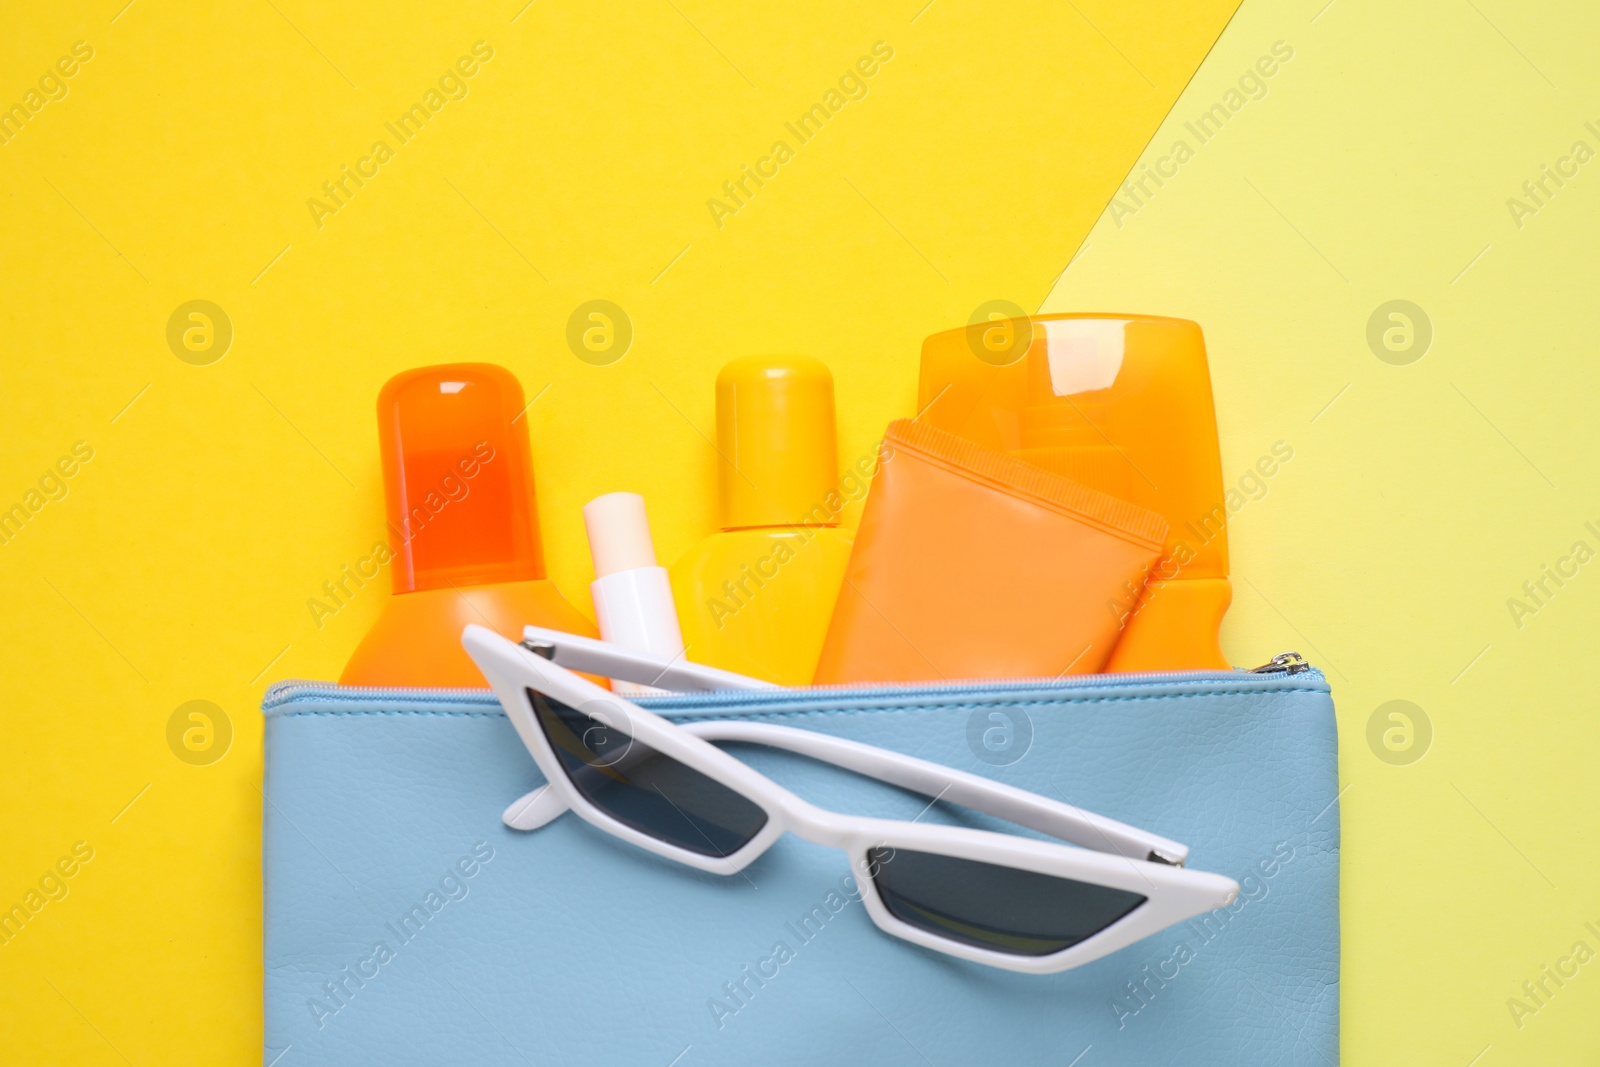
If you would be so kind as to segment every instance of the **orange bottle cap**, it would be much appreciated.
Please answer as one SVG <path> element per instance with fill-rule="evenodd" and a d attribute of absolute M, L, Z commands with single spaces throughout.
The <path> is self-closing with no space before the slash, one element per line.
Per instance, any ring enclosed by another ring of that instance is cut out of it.
<path fill-rule="evenodd" d="M 975 343 L 972 327 L 931 335 L 923 344 L 919 405 L 923 422 L 1014 455 L 1164 514 L 1175 546 L 1181 541 L 1191 559 L 1183 568 L 1186 577 L 1224 577 L 1227 573 L 1225 506 L 1217 428 L 1206 351 L 1200 326 L 1188 320 L 1138 315 L 1060 314 L 1017 320 L 1005 336 L 1022 338 L 997 359 Z"/>
<path fill-rule="evenodd" d="M 524 407 L 524 391 L 509 370 L 489 363 L 439 365 L 408 370 L 388 380 L 378 398 L 379 432 L 389 530 L 394 553 L 393 590 L 396 594 L 454 586 L 459 587 L 544 578 L 527 433 L 518 418 Z"/>

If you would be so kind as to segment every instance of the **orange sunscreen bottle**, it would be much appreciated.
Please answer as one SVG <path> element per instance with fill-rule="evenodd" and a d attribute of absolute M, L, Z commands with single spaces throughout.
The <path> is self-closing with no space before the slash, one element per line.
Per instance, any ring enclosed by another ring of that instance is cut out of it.
<path fill-rule="evenodd" d="M 717 376 L 716 399 L 721 529 L 677 560 L 669 572 L 686 655 L 693 661 L 784 685 L 805 685 L 811 678 L 850 551 L 851 536 L 836 528 L 844 502 L 837 489 L 835 417 L 832 375 L 823 363 L 804 356 L 742 358 L 728 363 Z"/>
<path fill-rule="evenodd" d="M 525 405 L 522 387 L 507 369 L 493 364 L 451 364 L 408 370 L 388 380 L 378 398 L 379 436 L 386 497 L 393 593 L 375 624 L 347 662 L 341 684 L 373 686 L 482 687 L 485 680 L 461 647 L 460 633 L 468 622 L 486 626 L 517 642 L 525 624 L 597 637 L 594 625 L 565 600 L 544 572 L 527 433 L 519 417 Z"/>
<path fill-rule="evenodd" d="M 922 421 L 1164 514 L 1170 531 L 1163 557 L 1144 583 L 1137 579 L 1118 593 L 1124 631 L 1105 669 L 1119 671 L 1228 668 L 1219 640 L 1220 624 L 1231 600 L 1219 445 L 1206 353 L 1200 327 L 1192 321 L 1148 316 L 1071 314 L 996 320 L 930 336 L 923 344 L 919 396 Z"/>
<path fill-rule="evenodd" d="M 1100 671 L 1118 636 L 1118 616 L 1107 607 L 1125 581 L 1139 580 L 1160 556 L 1167 525 L 1159 514 L 1084 486 L 1046 470 L 911 420 L 891 422 L 814 680 L 820 683 L 1052 676 Z"/>

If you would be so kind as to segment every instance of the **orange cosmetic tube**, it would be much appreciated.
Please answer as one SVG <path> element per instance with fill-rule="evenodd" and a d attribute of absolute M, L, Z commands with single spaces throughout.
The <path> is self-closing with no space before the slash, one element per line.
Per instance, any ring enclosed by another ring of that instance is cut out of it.
<path fill-rule="evenodd" d="M 1167 526 L 1161 515 L 999 452 L 910 420 L 891 422 L 815 677 L 817 683 L 917 681 L 993 677 L 1047 677 L 1100 671 L 1118 637 L 1119 607 L 1160 557 Z"/>
<path fill-rule="evenodd" d="M 1112 672 L 1228 668 L 1220 643 L 1220 625 L 1231 600 L 1220 453 L 1206 351 L 1200 327 L 1192 321 L 1154 316 L 1074 313 L 988 321 L 932 335 L 923 344 L 918 407 L 925 423 L 1164 514 L 1170 529 L 1165 554 L 1124 614 L 1122 635 L 1104 669 Z"/>

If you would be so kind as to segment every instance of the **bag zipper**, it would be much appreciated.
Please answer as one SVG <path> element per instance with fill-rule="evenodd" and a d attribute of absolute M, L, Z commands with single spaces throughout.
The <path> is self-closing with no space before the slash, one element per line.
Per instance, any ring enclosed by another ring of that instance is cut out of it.
<path fill-rule="evenodd" d="M 899 696 L 909 692 L 958 693 L 988 690 L 998 686 L 1053 686 L 1065 689 L 1235 679 L 1245 674 L 1267 677 L 1279 675 L 1292 676 L 1315 670 L 1299 652 L 1287 651 L 1275 655 L 1270 661 L 1250 669 L 1087 674 L 1052 678 L 999 678 L 952 682 L 883 683 L 872 685 L 849 683 L 781 688 L 777 690 L 678 693 L 644 698 L 646 707 L 676 701 L 722 703 L 810 696 L 830 697 L 859 694 L 864 697 Z M 345 686 L 330 682 L 291 679 L 273 683 L 263 696 L 263 710 L 309 693 L 331 697 L 356 695 L 378 701 L 426 699 L 446 703 L 495 704 L 489 688 L 446 688 Z"/>
<path fill-rule="evenodd" d="M 1309 670 L 1311 666 L 1300 653 L 1293 651 L 1288 651 L 1276 655 L 1267 663 L 1249 670 L 1252 674 L 1272 674 L 1283 673 L 1293 675 Z"/>

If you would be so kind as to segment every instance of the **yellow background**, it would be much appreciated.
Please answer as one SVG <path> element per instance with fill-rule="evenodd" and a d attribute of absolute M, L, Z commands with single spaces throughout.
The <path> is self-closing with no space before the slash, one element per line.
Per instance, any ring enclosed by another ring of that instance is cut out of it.
<path fill-rule="evenodd" d="M 1205 327 L 1221 424 L 1224 479 L 1233 486 L 1281 439 L 1295 455 L 1231 521 L 1235 597 L 1223 641 L 1236 664 L 1296 646 L 1330 676 L 1340 717 L 1343 833 L 1343 1054 L 1349 1064 L 1590 1064 L 1600 1061 L 1600 956 L 1516 1026 L 1506 1001 L 1583 941 L 1600 953 L 1600 876 L 1600 723 L 1588 674 L 1600 614 L 1600 561 L 1591 561 L 1517 628 L 1506 602 L 1583 540 L 1600 553 L 1600 482 L 1594 282 L 1600 270 L 1600 159 L 1591 160 L 1518 229 L 1506 202 L 1581 139 L 1600 152 L 1600 80 L 1589 49 L 1600 30 L 1594 5 L 1351 1 L 1260 4 L 1247 0 L 1140 161 L 1165 155 L 1196 119 L 1281 39 L 1295 51 L 1266 86 L 1133 214 L 1102 217 L 1044 307 L 1154 311 L 1196 319 Z M 1422 307 L 1434 327 L 1430 350 L 1407 366 L 1385 364 L 1367 347 L 1367 320 L 1378 306 L 1401 298 Z M 1391 699 L 1414 702 L 1432 722 L 1432 746 L 1409 766 L 1381 761 L 1367 739 L 1369 717 Z"/>
<path fill-rule="evenodd" d="M 482 358 L 507 364 L 537 401 L 528 412 L 550 574 L 581 607 L 590 575 L 578 506 L 605 490 L 645 491 L 663 559 L 678 555 L 713 525 L 712 377 L 722 361 L 757 351 L 806 351 L 833 366 L 839 397 L 841 466 L 868 451 L 887 420 L 913 409 L 917 341 L 989 302 L 1189 315 L 1208 330 L 1230 482 L 1281 438 L 1297 452 L 1232 526 L 1238 593 L 1225 644 L 1242 665 L 1296 644 L 1331 674 L 1341 711 L 1346 815 L 1344 1053 L 1350 1063 L 1510 1063 L 1576 1063 L 1600 1043 L 1600 979 L 1583 971 L 1518 1031 L 1503 1003 L 1595 922 L 1595 739 L 1574 667 L 1592 644 L 1597 579 L 1585 571 L 1517 630 L 1503 602 L 1600 520 L 1592 464 L 1592 289 L 1598 162 L 1517 230 L 1503 201 L 1580 136 L 1597 83 L 1583 46 L 1599 27 L 1577 7 L 1524 12 L 1508 4 L 1246 3 L 1179 103 L 1170 125 L 1209 105 L 1278 38 L 1296 55 L 1149 204 L 1117 226 L 1099 213 L 1228 19 L 1231 3 L 1160 3 L 715 5 L 711 3 L 401 5 L 353 13 L 287 0 L 229 6 L 115 0 L 7 12 L 0 38 L 0 105 L 18 100 L 80 39 L 95 56 L 0 154 L 5 255 L 0 260 L 0 509 L 17 502 L 80 439 L 95 455 L 0 553 L 0 667 L 8 696 L 0 758 L 0 908 L 10 907 L 79 839 L 96 855 L 0 955 L 0 1047 L 9 1063 L 253 1063 L 260 1054 L 260 693 L 274 678 L 333 678 L 386 595 L 375 583 L 319 629 L 305 603 L 383 535 L 372 401 L 386 376 L 419 363 Z M 814 141 L 719 229 L 705 205 L 881 39 L 896 53 Z M 1436 328 L 1429 354 L 1402 368 L 1375 359 L 1363 336 L 1371 309 L 1394 297 L 1419 303 Z M 590 366 L 566 348 L 568 314 L 596 297 L 626 308 L 636 339 L 617 364 Z M 168 316 L 193 298 L 216 302 L 233 322 L 232 348 L 209 367 L 181 363 L 165 342 Z M 1419 703 L 1436 731 L 1425 759 L 1394 767 L 1367 748 L 1367 716 L 1390 698 Z M 166 743 L 173 709 L 200 698 L 226 709 L 233 747 L 208 767 L 180 763 Z M 495 53 L 409 145 L 384 130 L 480 39 Z M 305 202 L 383 138 L 397 154 L 319 229 Z"/>

